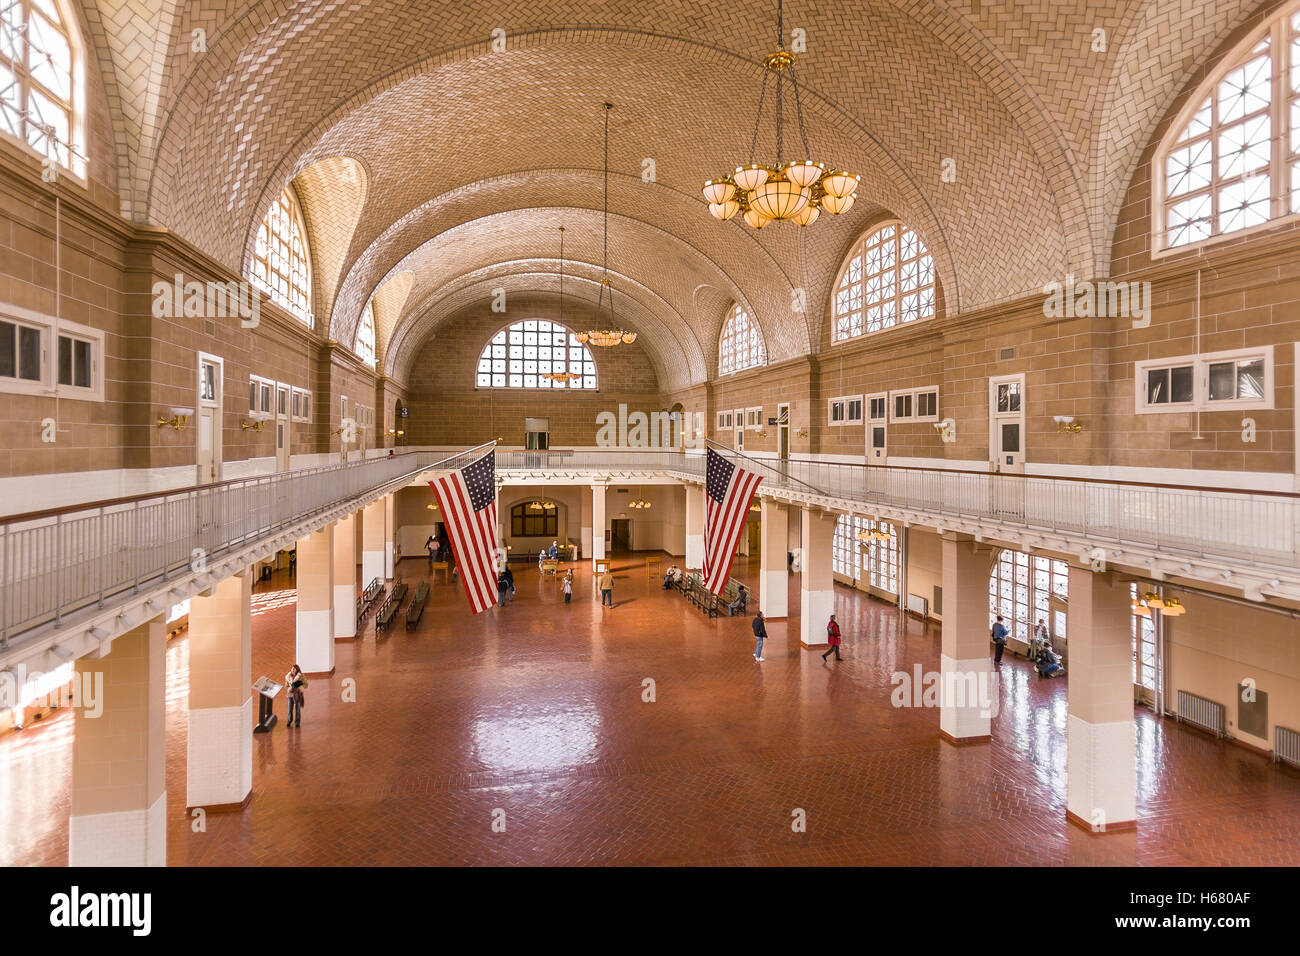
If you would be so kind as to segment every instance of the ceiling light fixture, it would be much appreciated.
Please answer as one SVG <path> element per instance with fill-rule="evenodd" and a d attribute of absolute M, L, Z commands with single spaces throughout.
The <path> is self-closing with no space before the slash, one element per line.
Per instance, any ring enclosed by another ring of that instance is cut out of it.
<path fill-rule="evenodd" d="M 740 214 L 753 229 L 761 229 L 772 221 L 790 220 L 801 226 L 811 225 L 819 217 L 821 210 L 836 215 L 849 211 L 855 201 L 860 175 L 841 170 L 827 170 L 825 164 L 809 158 L 787 162 L 784 158 L 783 82 L 788 77 L 794 100 L 799 137 L 805 156 L 811 156 L 803 123 L 798 85 L 794 70 L 795 56 L 784 48 L 782 0 L 778 0 L 777 49 L 762 60 L 765 69 L 748 164 L 737 166 L 729 175 L 705 182 L 702 193 L 712 215 L 723 222 Z M 770 164 L 754 162 L 769 77 L 775 73 L 775 101 L 776 161 Z"/>
<path fill-rule="evenodd" d="M 560 225 L 560 288 L 559 311 L 559 324 L 567 328 L 564 321 L 563 304 L 564 258 L 564 227 Z M 562 386 L 581 378 L 581 374 L 566 370 L 543 373 L 539 377 L 554 381 Z"/>
<path fill-rule="evenodd" d="M 613 108 L 613 103 L 605 102 L 604 107 L 604 182 L 602 276 L 595 316 L 596 322 L 600 321 L 601 308 L 605 298 L 605 290 L 609 288 L 609 302 L 611 326 L 614 325 L 613 289 L 608 276 L 607 262 L 608 254 L 608 191 L 609 169 L 609 136 L 608 131 L 609 113 Z M 636 341 L 637 333 L 612 327 L 608 329 L 592 329 L 575 333 L 575 337 L 580 343 L 606 347 L 612 347 L 621 344 L 631 344 Z"/>

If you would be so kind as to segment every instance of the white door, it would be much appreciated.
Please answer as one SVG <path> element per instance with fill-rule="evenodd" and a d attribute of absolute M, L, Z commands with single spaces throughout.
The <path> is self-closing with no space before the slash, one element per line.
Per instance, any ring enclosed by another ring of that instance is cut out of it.
<path fill-rule="evenodd" d="M 202 353 L 198 353 L 198 377 L 196 395 L 196 484 L 212 483 L 221 480 L 222 446 L 221 421 L 222 417 L 223 362 L 220 358 Z"/>
<path fill-rule="evenodd" d="M 745 409 L 737 409 L 734 413 L 733 421 L 735 438 L 734 447 L 736 451 L 744 451 L 745 425 Z"/>
<path fill-rule="evenodd" d="M 1025 481 L 1011 476 L 1025 474 L 1025 408 L 1026 400 L 1023 374 L 990 379 L 990 441 L 991 463 L 991 505 L 994 512 L 1015 519 L 1023 518 Z"/>
<path fill-rule="evenodd" d="M 787 462 L 790 456 L 790 406 L 787 402 L 777 406 L 778 414 L 778 456 L 780 460 L 782 474 L 786 474 L 788 470 Z"/>
<path fill-rule="evenodd" d="M 287 471 L 290 467 L 290 433 L 291 429 L 290 404 L 290 391 L 288 387 L 282 385 L 277 387 L 277 399 L 275 425 L 276 431 L 276 465 L 277 471 Z"/>

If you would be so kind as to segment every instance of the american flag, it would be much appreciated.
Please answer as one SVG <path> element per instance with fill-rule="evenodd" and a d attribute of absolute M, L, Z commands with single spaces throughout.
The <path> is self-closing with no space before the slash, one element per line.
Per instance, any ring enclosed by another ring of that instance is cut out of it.
<path fill-rule="evenodd" d="M 494 452 L 490 451 L 474 463 L 429 482 L 437 497 L 447 526 L 460 572 L 473 612 L 477 614 L 496 603 L 497 593 L 496 561 L 498 525 L 495 486 Z"/>
<path fill-rule="evenodd" d="M 705 527 L 703 576 L 706 589 L 720 595 L 725 588 L 740 534 L 745 525 L 751 500 L 761 480 L 760 476 L 730 463 L 724 457 L 709 449 L 706 460 L 706 522 Z"/>

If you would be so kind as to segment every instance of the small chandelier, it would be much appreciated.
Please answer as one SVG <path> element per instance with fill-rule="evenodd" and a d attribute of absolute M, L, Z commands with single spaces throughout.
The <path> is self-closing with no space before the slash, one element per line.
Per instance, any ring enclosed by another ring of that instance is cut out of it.
<path fill-rule="evenodd" d="M 608 188 L 609 166 L 609 138 L 608 131 L 609 113 L 613 108 L 613 103 L 605 102 L 604 107 L 605 111 L 604 128 L 604 188 L 603 211 L 603 241 L 601 286 L 595 311 L 595 318 L 599 320 L 602 306 L 605 298 L 605 289 L 609 289 L 610 320 L 615 319 L 612 286 L 609 279 L 607 266 L 608 248 Z M 609 348 L 621 344 L 631 344 L 636 341 L 637 333 L 620 329 L 592 329 L 575 333 L 575 337 L 580 343 Z"/>
<path fill-rule="evenodd" d="M 638 489 L 638 498 L 629 502 L 627 507 L 639 510 L 652 508 L 652 502 L 645 499 L 642 495 L 641 489 Z"/>
<path fill-rule="evenodd" d="M 870 528 L 858 532 L 856 538 L 861 541 L 870 541 L 875 540 L 884 541 L 892 539 L 891 533 L 881 528 Z"/>
<path fill-rule="evenodd" d="M 560 225 L 560 289 L 559 312 L 559 324 L 564 327 L 563 298 L 564 261 L 564 227 Z M 565 370 L 555 372 L 543 373 L 539 377 L 553 381 L 562 386 L 582 377 L 581 374 Z"/>
<path fill-rule="evenodd" d="M 1186 614 L 1186 608 L 1176 597 L 1162 598 L 1155 592 L 1149 591 L 1132 601 L 1131 607 L 1134 614 L 1141 617 L 1152 617 L 1153 612 L 1158 612 L 1166 617 L 1174 617 Z"/>
<path fill-rule="evenodd" d="M 794 99 L 798 132 L 805 157 L 811 155 L 803 124 L 798 84 L 794 71 L 795 56 L 784 48 L 782 0 L 778 0 L 777 50 L 763 59 L 764 73 L 749 161 L 723 177 L 705 182 L 702 193 L 712 215 L 723 222 L 740 214 L 753 229 L 761 229 L 772 221 L 789 220 L 800 226 L 810 226 L 824 210 L 834 216 L 848 211 L 855 202 L 860 175 L 841 170 L 827 170 L 826 165 L 811 158 L 789 161 L 784 160 L 783 81 L 788 77 Z M 756 163 L 754 157 L 769 77 L 776 75 L 775 98 L 776 160 L 770 164 Z"/>

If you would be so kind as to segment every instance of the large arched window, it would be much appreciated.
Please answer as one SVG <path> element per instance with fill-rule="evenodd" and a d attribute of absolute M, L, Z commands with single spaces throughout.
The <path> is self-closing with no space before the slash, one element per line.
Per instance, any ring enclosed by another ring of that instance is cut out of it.
<path fill-rule="evenodd" d="M 256 238 L 252 262 L 252 281 L 277 303 L 308 325 L 312 324 L 310 278 L 310 261 L 305 228 L 298 202 L 292 186 L 287 186 L 278 198 L 259 227 Z"/>
<path fill-rule="evenodd" d="M 833 571 L 854 581 L 865 581 L 870 587 L 894 594 L 898 592 L 899 547 L 897 533 L 890 523 L 869 518 L 842 515 L 837 520 L 833 536 Z"/>
<path fill-rule="evenodd" d="M 355 335 L 355 343 L 354 352 L 360 359 L 372 369 L 376 367 L 376 336 L 372 303 L 368 301 L 359 320 Z"/>
<path fill-rule="evenodd" d="M 719 345 L 719 375 L 726 375 L 766 364 L 766 352 L 761 330 L 745 309 L 737 304 L 731 311 L 724 326 Z"/>
<path fill-rule="evenodd" d="M 1054 609 L 1051 604 L 1053 596 L 1063 602 L 1068 601 L 1068 566 L 1065 562 L 1009 549 L 1002 550 L 990 576 L 989 589 L 989 624 L 991 629 L 997 615 L 1001 614 L 1012 637 L 1028 644 L 1037 621 L 1042 618 L 1054 638 L 1066 638 L 1066 613 L 1058 607 Z"/>
<path fill-rule="evenodd" d="M 841 270 L 835 289 L 833 307 L 834 312 L 833 341 L 840 341 L 921 319 L 931 318 L 935 311 L 935 281 L 933 259 L 915 231 L 895 220 L 880 226 L 855 245 Z"/>
<path fill-rule="evenodd" d="M 1160 146 L 1153 163 L 1155 251 L 1183 247 L 1259 226 L 1300 211 L 1300 9 L 1294 3 L 1235 49 L 1197 91 Z"/>
<path fill-rule="evenodd" d="M 492 338 L 481 354 L 477 369 L 476 387 L 597 389 L 596 367 L 590 351 L 564 326 L 544 320 L 527 320 L 503 329 Z"/>
<path fill-rule="evenodd" d="M 82 73 L 71 28 L 65 23 L 55 0 L 0 0 L 0 128 L 78 176 L 85 176 L 85 158 L 81 147 Z"/>

